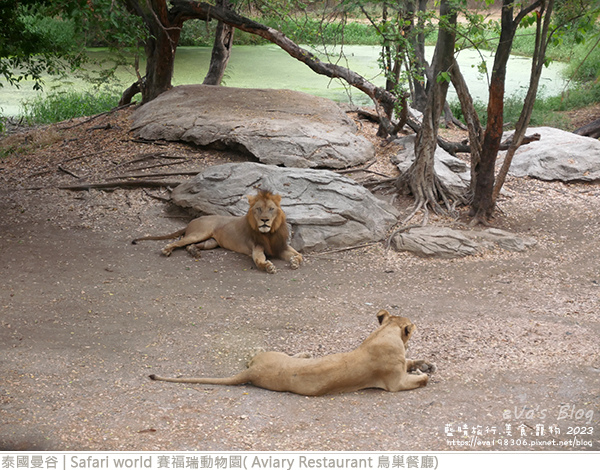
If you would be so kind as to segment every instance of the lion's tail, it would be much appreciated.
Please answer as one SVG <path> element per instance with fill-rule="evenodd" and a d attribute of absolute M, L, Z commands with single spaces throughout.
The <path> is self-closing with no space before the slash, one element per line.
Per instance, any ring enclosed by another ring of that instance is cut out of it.
<path fill-rule="evenodd" d="M 132 244 L 136 244 L 138 241 L 147 240 L 158 240 L 173 239 L 179 237 L 185 233 L 186 229 L 185 228 L 172 233 L 167 235 L 157 236 L 149 236 L 137 238 L 133 240 L 132 239 Z"/>
<path fill-rule="evenodd" d="M 225 378 L 208 378 L 204 377 L 200 378 L 171 378 L 161 377 L 153 374 L 148 377 L 152 380 L 180 383 L 201 384 L 230 385 L 239 385 L 251 382 L 250 375 L 248 369 L 236 375 Z"/>

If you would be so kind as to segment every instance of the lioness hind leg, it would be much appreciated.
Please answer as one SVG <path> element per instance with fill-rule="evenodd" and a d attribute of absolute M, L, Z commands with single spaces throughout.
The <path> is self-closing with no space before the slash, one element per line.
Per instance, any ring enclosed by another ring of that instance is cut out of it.
<path fill-rule="evenodd" d="M 250 367 L 250 366 L 252 362 L 255 358 L 258 355 L 266 352 L 265 348 L 261 347 L 256 347 L 250 352 L 248 356 L 248 360 L 246 362 L 246 367 Z"/>

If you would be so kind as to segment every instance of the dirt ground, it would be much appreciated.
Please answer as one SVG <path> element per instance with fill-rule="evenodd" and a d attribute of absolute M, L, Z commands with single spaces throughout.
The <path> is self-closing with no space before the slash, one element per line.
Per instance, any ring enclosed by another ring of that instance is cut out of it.
<path fill-rule="evenodd" d="M 198 149 L 179 144 L 155 145 L 136 142 L 127 131 L 127 111 L 84 122 L 66 123 L 3 139 L 14 151 L 0 162 L 0 450 L 223 450 L 413 451 L 470 450 L 600 450 L 600 186 L 591 184 L 564 184 L 509 178 L 495 226 L 537 239 L 537 245 L 522 254 L 496 250 L 460 260 L 426 259 L 386 250 L 385 243 L 343 252 L 306 254 L 306 262 L 297 272 L 276 261 L 279 271 L 272 276 L 256 270 L 248 257 L 221 250 L 210 251 L 197 261 L 182 250 L 167 258 L 159 254 L 164 242 L 150 241 L 131 246 L 131 238 L 150 233 L 167 233 L 189 221 L 189 215 L 167 203 L 168 189 L 152 188 L 65 190 L 58 186 L 146 180 L 149 173 L 162 173 L 162 179 L 180 181 L 212 164 L 246 158 L 235 154 Z M 410 318 L 419 326 L 408 351 L 409 357 L 430 359 L 439 367 L 426 388 L 393 394 L 374 389 L 334 396 L 307 397 L 250 387 L 198 386 L 152 382 L 147 375 L 229 375 L 242 368 L 252 351 L 259 347 L 294 353 L 304 350 L 319 355 L 353 349 L 377 326 L 375 315 L 381 307 Z M 394 176 L 385 159 L 389 148 L 382 149 L 378 174 Z M 411 200 L 400 198 L 394 203 L 407 214 Z M 458 226 L 458 221 L 433 218 L 430 223 Z M 356 178 L 383 176 L 356 172 Z"/>

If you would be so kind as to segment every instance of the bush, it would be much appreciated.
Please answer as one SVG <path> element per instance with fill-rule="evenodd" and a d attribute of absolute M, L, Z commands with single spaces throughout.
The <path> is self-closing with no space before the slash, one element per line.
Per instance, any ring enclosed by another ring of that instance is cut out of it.
<path fill-rule="evenodd" d="M 353 22 L 343 25 L 333 22 L 323 22 L 319 19 L 305 18 L 298 20 L 291 18 L 264 18 L 259 21 L 268 26 L 280 30 L 298 44 L 340 44 L 343 39 L 344 44 L 353 45 L 380 45 L 380 39 L 375 30 L 369 25 Z M 214 39 L 216 22 L 206 22 L 199 20 L 190 20 L 185 22 L 181 34 L 179 44 L 181 46 L 212 47 Z M 237 30 L 234 34 L 234 45 L 252 45 L 267 44 L 268 41 L 256 35 Z"/>
<path fill-rule="evenodd" d="M 26 101 L 22 103 L 24 117 L 30 124 L 47 124 L 66 120 L 77 117 L 93 115 L 108 111 L 117 106 L 121 95 L 118 92 L 106 90 L 80 91 L 58 91 Z"/>

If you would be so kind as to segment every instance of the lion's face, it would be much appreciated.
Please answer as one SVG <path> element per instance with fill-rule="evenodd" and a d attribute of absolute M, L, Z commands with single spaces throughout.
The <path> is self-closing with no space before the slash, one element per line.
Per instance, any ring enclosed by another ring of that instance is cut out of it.
<path fill-rule="evenodd" d="M 281 200 L 281 196 L 267 191 L 261 191 L 255 196 L 248 196 L 250 207 L 248 214 L 248 221 L 253 229 L 265 234 L 277 231 L 285 219 L 280 204 Z"/>
<path fill-rule="evenodd" d="M 416 329 L 416 325 L 414 325 L 407 317 L 392 316 L 389 312 L 385 310 L 381 310 L 377 315 L 377 319 L 382 326 L 393 323 L 400 327 L 401 337 L 404 344 L 406 346 L 408 341 Z"/>

